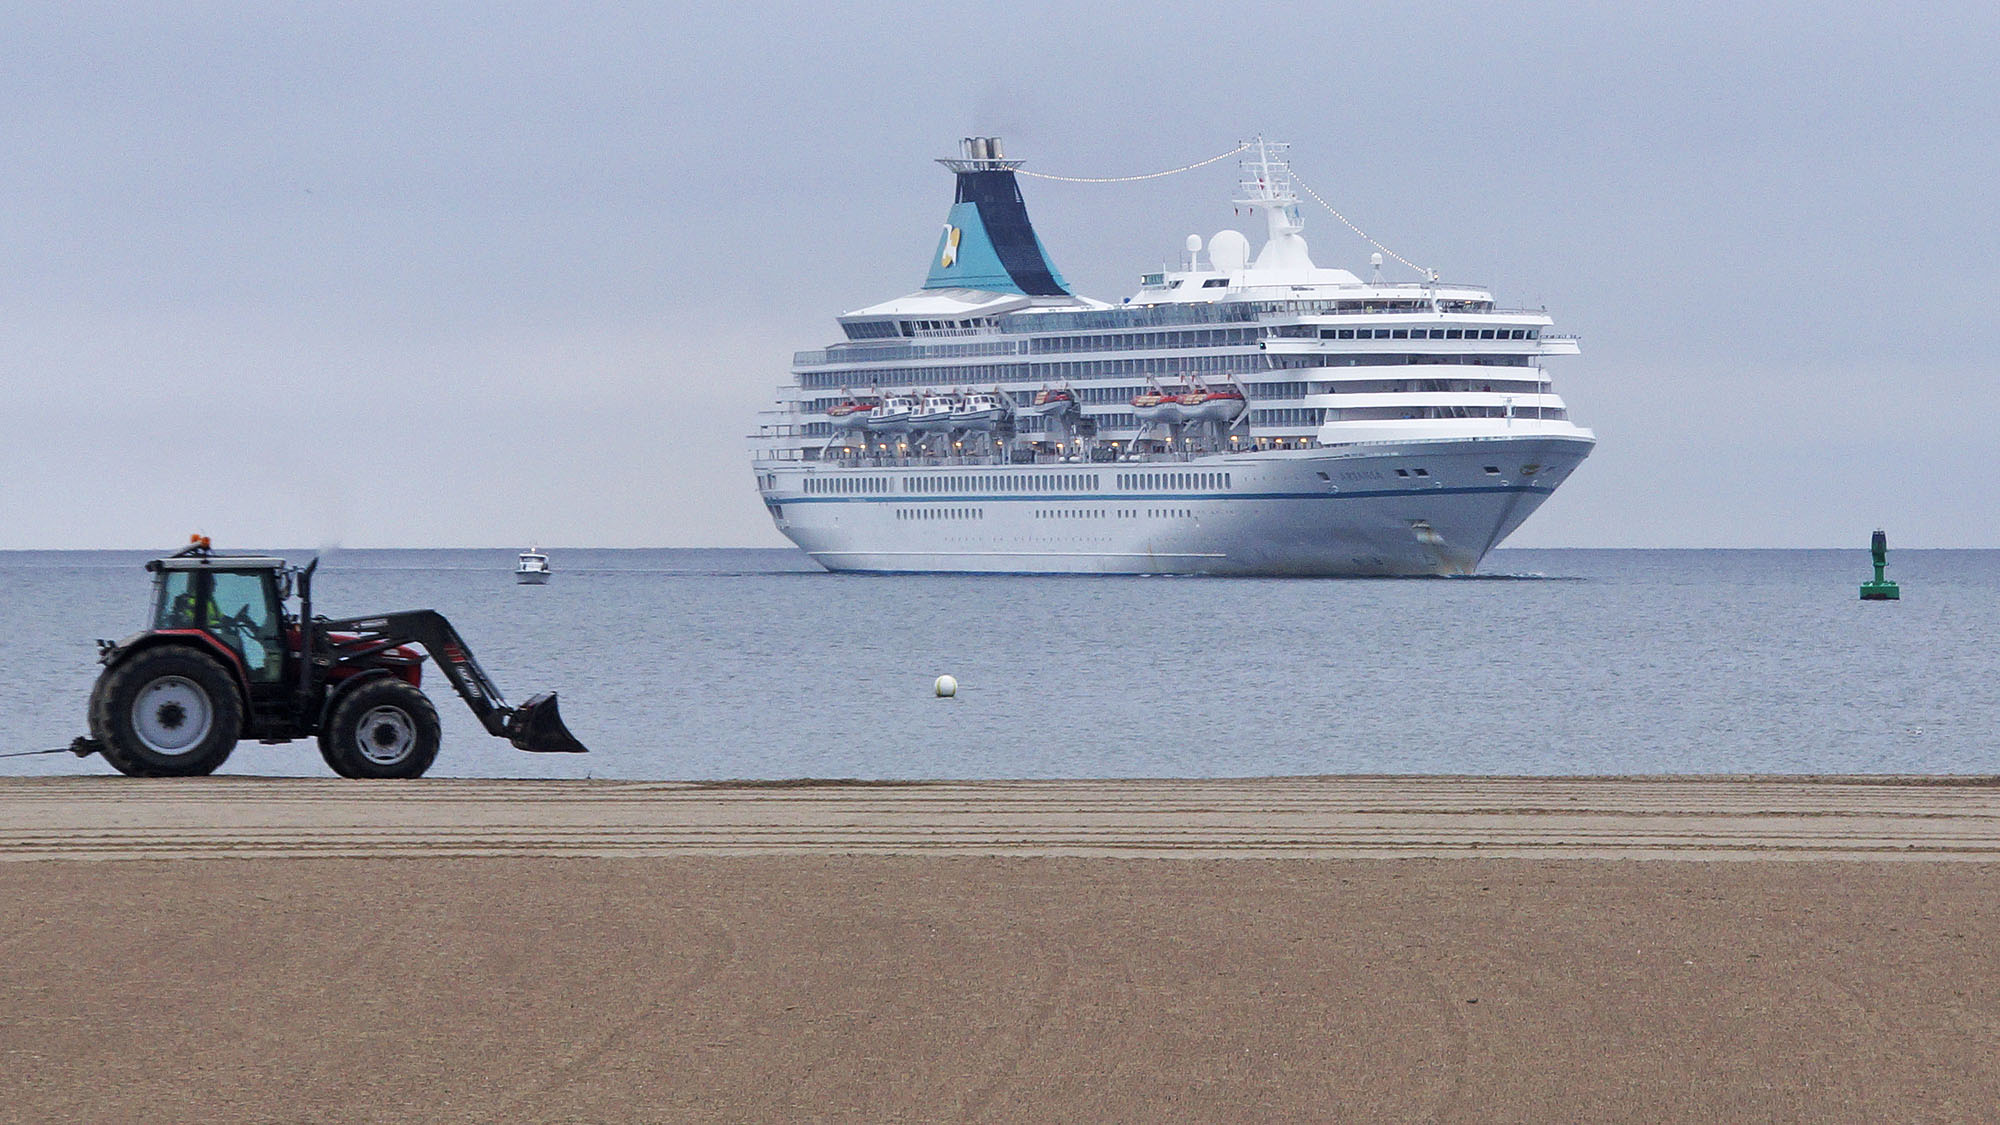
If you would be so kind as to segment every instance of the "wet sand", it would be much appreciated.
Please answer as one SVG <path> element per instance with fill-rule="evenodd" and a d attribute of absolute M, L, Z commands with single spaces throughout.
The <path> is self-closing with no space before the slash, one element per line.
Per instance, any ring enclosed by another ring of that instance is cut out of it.
<path fill-rule="evenodd" d="M 1112 1121 L 1989 1120 L 2000 1095 L 2000 789 L 1986 784 L 1779 779 L 1366 779 L 749 786 L 445 781 L 384 785 L 308 780 L 72 778 L 0 781 L 0 931 L 0 1121 Z"/>

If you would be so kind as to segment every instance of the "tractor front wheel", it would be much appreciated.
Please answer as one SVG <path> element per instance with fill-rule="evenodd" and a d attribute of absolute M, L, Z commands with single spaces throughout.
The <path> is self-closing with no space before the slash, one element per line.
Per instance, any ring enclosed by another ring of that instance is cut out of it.
<path fill-rule="evenodd" d="M 162 646 L 142 651 L 105 672 L 92 696 L 89 723 L 107 761 L 122 773 L 142 777 L 202 776 L 210 774 L 226 760 L 237 744 L 242 722 L 241 700 L 229 674 L 215 658 L 185 646 Z"/>
<path fill-rule="evenodd" d="M 330 767 L 343 777 L 365 779 L 415 778 L 422 776 L 433 763 L 441 743 L 439 719 L 430 701 L 417 689 L 399 679 L 379 677 L 352 689 L 338 701 L 319 736 L 321 752 Z"/>

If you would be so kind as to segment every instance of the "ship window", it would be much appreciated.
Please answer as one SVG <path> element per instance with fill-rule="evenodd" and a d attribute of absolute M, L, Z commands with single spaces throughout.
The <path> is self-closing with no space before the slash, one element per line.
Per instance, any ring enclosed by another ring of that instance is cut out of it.
<path fill-rule="evenodd" d="M 1227 278 L 1214 278 L 1205 280 L 1203 284 L 1203 288 L 1208 288 L 1225 287 L 1228 283 Z"/>
<path fill-rule="evenodd" d="M 1323 481 L 1330 482 L 1330 477 L 1328 473 L 1322 471 L 1315 474 Z"/>
<path fill-rule="evenodd" d="M 1482 329 L 1480 336 L 1481 339 L 1495 339 L 1495 330 L 1491 329 Z"/>
<path fill-rule="evenodd" d="M 1391 334 L 1392 338 L 1397 339 L 1405 339 L 1409 337 L 1409 332 L 1405 329 L 1394 329 Z"/>
<path fill-rule="evenodd" d="M 1407 470 L 1398 468 L 1395 471 L 1398 477 L 1408 477 L 1409 475 Z"/>
<path fill-rule="evenodd" d="M 1339 329 L 1337 334 L 1339 339 L 1353 339 L 1355 334 L 1353 329 Z"/>
<path fill-rule="evenodd" d="M 1421 477 L 1429 477 L 1428 469 L 1419 468 L 1414 471 L 1416 476 Z"/>
<path fill-rule="evenodd" d="M 1446 333 L 1446 339 L 1460 339 L 1464 336 L 1461 329 L 1449 329 Z"/>
<path fill-rule="evenodd" d="M 1492 466 L 1485 466 L 1483 471 L 1489 475 L 1499 475 L 1501 471 L 1498 467 Z"/>

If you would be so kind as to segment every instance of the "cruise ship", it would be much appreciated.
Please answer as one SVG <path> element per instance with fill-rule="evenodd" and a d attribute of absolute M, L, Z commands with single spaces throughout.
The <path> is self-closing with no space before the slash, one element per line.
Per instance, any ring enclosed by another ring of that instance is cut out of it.
<path fill-rule="evenodd" d="M 1576 338 L 1554 333 L 1545 311 L 1501 308 L 1486 289 L 1438 281 L 1384 282 L 1378 253 L 1369 278 L 1313 264 L 1285 144 L 1246 142 L 1235 206 L 1263 219 L 1262 247 L 1235 230 L 1187 236 L 1178 269 L 1144 274 L 1135 294 L 1114 305 L 1073 294 L 1031 225 L 1012 161 L 996 137 L 971 137 L 944 164 L 956 177 L 956 193 L 921 290 L 838 317 L 845 339 L 800 354 L 753 438 L 756 482 L 776 528 L 831 571 L 1355 576 L 1464 575 L 1537 509 L 1593 449 L 1594 434 L 1572 422 L 1543 367 L 1545 357 L 1578 354 Z"/>

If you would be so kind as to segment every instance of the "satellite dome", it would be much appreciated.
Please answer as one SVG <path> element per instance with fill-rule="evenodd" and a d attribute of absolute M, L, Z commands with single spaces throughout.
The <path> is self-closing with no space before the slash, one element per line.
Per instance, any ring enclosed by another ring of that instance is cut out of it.
<path fill-rule="evenodd" d="M 1220 272 L 1232 274 L 1243 272 L 1249 258 L 1249 241 L 1242 233 L 1234 230 L 1219 231 L 1209 239 L 1209 255 L 1214 268 Z"/>

